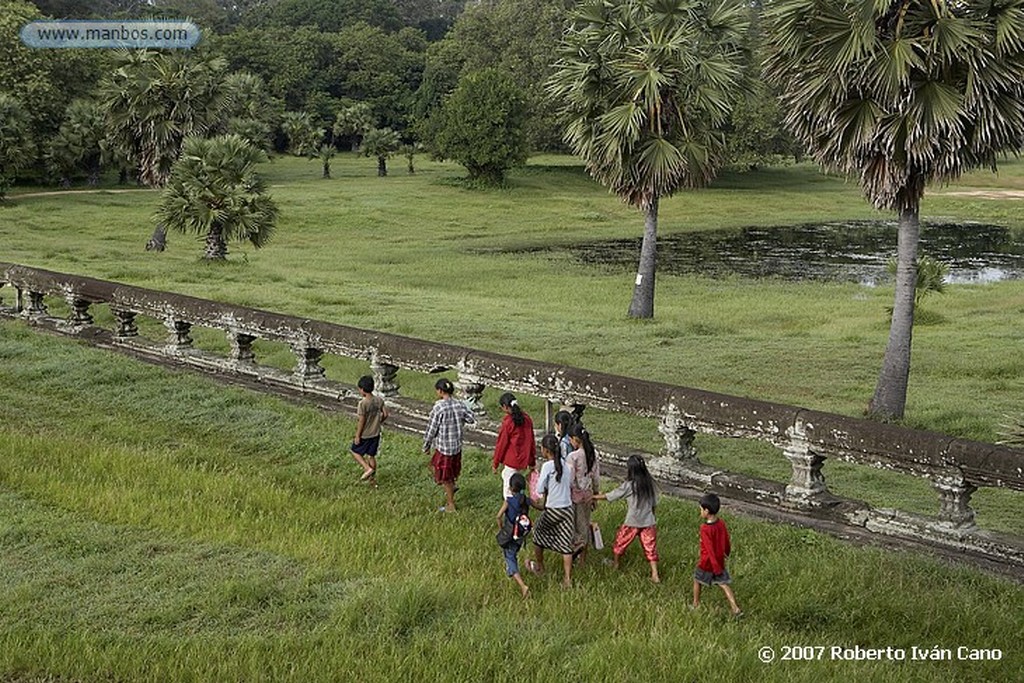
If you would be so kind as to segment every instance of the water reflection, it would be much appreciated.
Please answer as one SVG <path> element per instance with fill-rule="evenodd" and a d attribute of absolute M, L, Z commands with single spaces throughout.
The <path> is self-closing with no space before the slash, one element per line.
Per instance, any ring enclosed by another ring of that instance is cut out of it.
<path fill-rule="evenodd" d="M 851 222 L 772 227 L 754 227 L 699 233 L 678 234 L 659 239 L 658 272 L 718 277 L 737 275 L 753 278 L 772 277 L 793 280 L 855 281 L 870 286 L 891 280 L 886 263 L 896 252 L 898 224 L 894 221 L 856 221 Z M 921 252 L 946 263 L 951 268 L 947 281 L 953 283 L 982 283 L 1024 278 L 1024 231 L 1013 231 L 1005 227 L 985 224 L 931 222 L 922 225 Z M 639 239 L 615 240 L 569 247 L 582 262 L 635 268 L 640 246 Z"/>

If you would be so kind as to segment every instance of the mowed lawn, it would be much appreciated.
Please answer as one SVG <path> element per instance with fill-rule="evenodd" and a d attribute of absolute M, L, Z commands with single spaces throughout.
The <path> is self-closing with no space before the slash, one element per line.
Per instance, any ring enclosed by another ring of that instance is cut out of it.
<path fill-rule="evenodd" d="M 823 535 L 726 516 L 736 544 L 732 570 L 745 619 L 731 622 L 720 595 L 710 594 L 702 611 L 687 611 L 698 518 L 692 504 L 666 500 L 658 509 L 664 585 L 652 586 L 635 548 L 619 576 L 595 561 L 579 570 L 573 591 L 560 591 L 555 576 L 532 581 L 534 595 L 525 606 L 505 578 L 491 530 L 499 491 L 485 453 L 469 453 L 460 492 L 463 510 L 452 520 L 432 513 L 440 502 L 414 438 L 388 434 L 380 490 L 361 488 L 345 451 L 352 422 L 157 369 L 3 322 L 0 334 L 0 676 L 16 680 L 518 680 L 529 676 L 570 680 L 1023 680 L 1024 595 L 1019 585 L 903 553 L 857 548 Z M 0 259 L 347 324 L 858 416 L 871 394 L 885 344 L 891 287 L 660 276 L 655 321 L 626 319 L 633 273 L 580 265 L 566 252 L 534 249 L 640 235 L 641 217 L 589 180 L 573 159 L 546 156 L 512 175 L 509 188 L 491 192 L 466 190 L 456 166 L 419 160 L 415 176 L 394 162 L 388 178 L 376 178 L 374 161 L 342 154 L 325 181 L 316 162 L 282 157 L 264 167 L 283 215 L 275 239 L 264 251 L 233 245 L 228 264 L 202 264 L 200 238 L 173 234 L 165 254 L 144 252 L 158 195 L 151 191 L 18 197 L 42 188 L 19 188 L 0 214 Z M 1023 282 L 954 287 L 926 301 L 930 324 L 916 328 L 907 425 L 993 441 L 1008 417 L 1024 411 Z M 877 217 L 851 183 L 799 166 L 724 176 L 708 190 L 664 201 L 661 233 Z M 951 190 L 1024 187 L 1024 163 L 1012 162 L 996 177 L 981 173 L 926 197 L 923 218 L 987 221 L 1024 229 L 1019 201 L 959 196 Z M 759 661 L 761 646 L 853 647 L 998 648 L 1000 661 Z M 922 481 L 829 462 L 825 475 L 836 492 L 920 512 L 935 512 L 937 497 Z M 777 452 L 709 439 L 698 441 L 702 460 L 784 481 L 788 467 Z M 1019 494 L 985 490 L 974 497 L 984 527 L 1024 533 L 1024 505 Z M 587 411 L 596 439 L 659 449 L 655 424 Z M 608 539 L 624 514 L 623 506 L 604 505 L 596 513 Z M 403 393 L 429 398 L 429 379 L 401 372 Z M 330 360 L 328 375 L 352 383 L 364 366 Z M 256 349 L 266 363 L 291 363 L 287 351 L 266 344 Z M 200 347 L 223 348 L 221 332 L 197 330 Z"/>

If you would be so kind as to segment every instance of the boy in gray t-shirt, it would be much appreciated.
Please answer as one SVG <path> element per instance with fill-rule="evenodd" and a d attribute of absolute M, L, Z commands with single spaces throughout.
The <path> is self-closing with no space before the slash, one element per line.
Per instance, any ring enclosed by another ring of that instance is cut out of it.
<path fill-rule="evenodd" d="M 362 396 L 357 408 L 357 425 L 353 442 L 350 449 L 355 460 L 364 470 L 361 480 L 368 480 L 375 485 L 375 476 L 377 467 L 376 458 L 379 448 L 381 426 L 388 416 L 388 412 L 382 398 L 373 394 L 374 381 L 372 376 L 366 375 L 360 378 L 357 385 Z"/>

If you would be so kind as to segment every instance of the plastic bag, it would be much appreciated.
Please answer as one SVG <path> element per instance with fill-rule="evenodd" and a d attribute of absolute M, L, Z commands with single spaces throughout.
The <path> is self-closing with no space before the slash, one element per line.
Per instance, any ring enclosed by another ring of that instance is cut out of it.
<path fill-rule="evenodd" d="M 593 546 L 596 550 L 600 550 L 604 548 L 603 539 L 601 531 L 599 526 L 596 522 L 592 522 L 591 527 L 593 539 Z"/>

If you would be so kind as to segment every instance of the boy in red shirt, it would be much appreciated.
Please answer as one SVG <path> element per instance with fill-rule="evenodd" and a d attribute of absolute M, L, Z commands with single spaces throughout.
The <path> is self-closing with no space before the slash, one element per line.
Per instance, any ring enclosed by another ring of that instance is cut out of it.
<path fill-rule="evenodd" d="M 702 586 L 720 585 L 729 602 L 733 615 L 738 617 L 743 613 L 738 606 L 730 586 L 731 578 L 725 566 L 725 561 L 731 550 L 730 537 L 724 521 L 718 519 L 717 515 L 720 509 L 720 501 L 717 495 L 708 492 L 700 500 L 700 515 L 703 520 L 700 530 L 700 557 L 694 576 L 692 608 L 696 609 L 699 605 Z"/>

